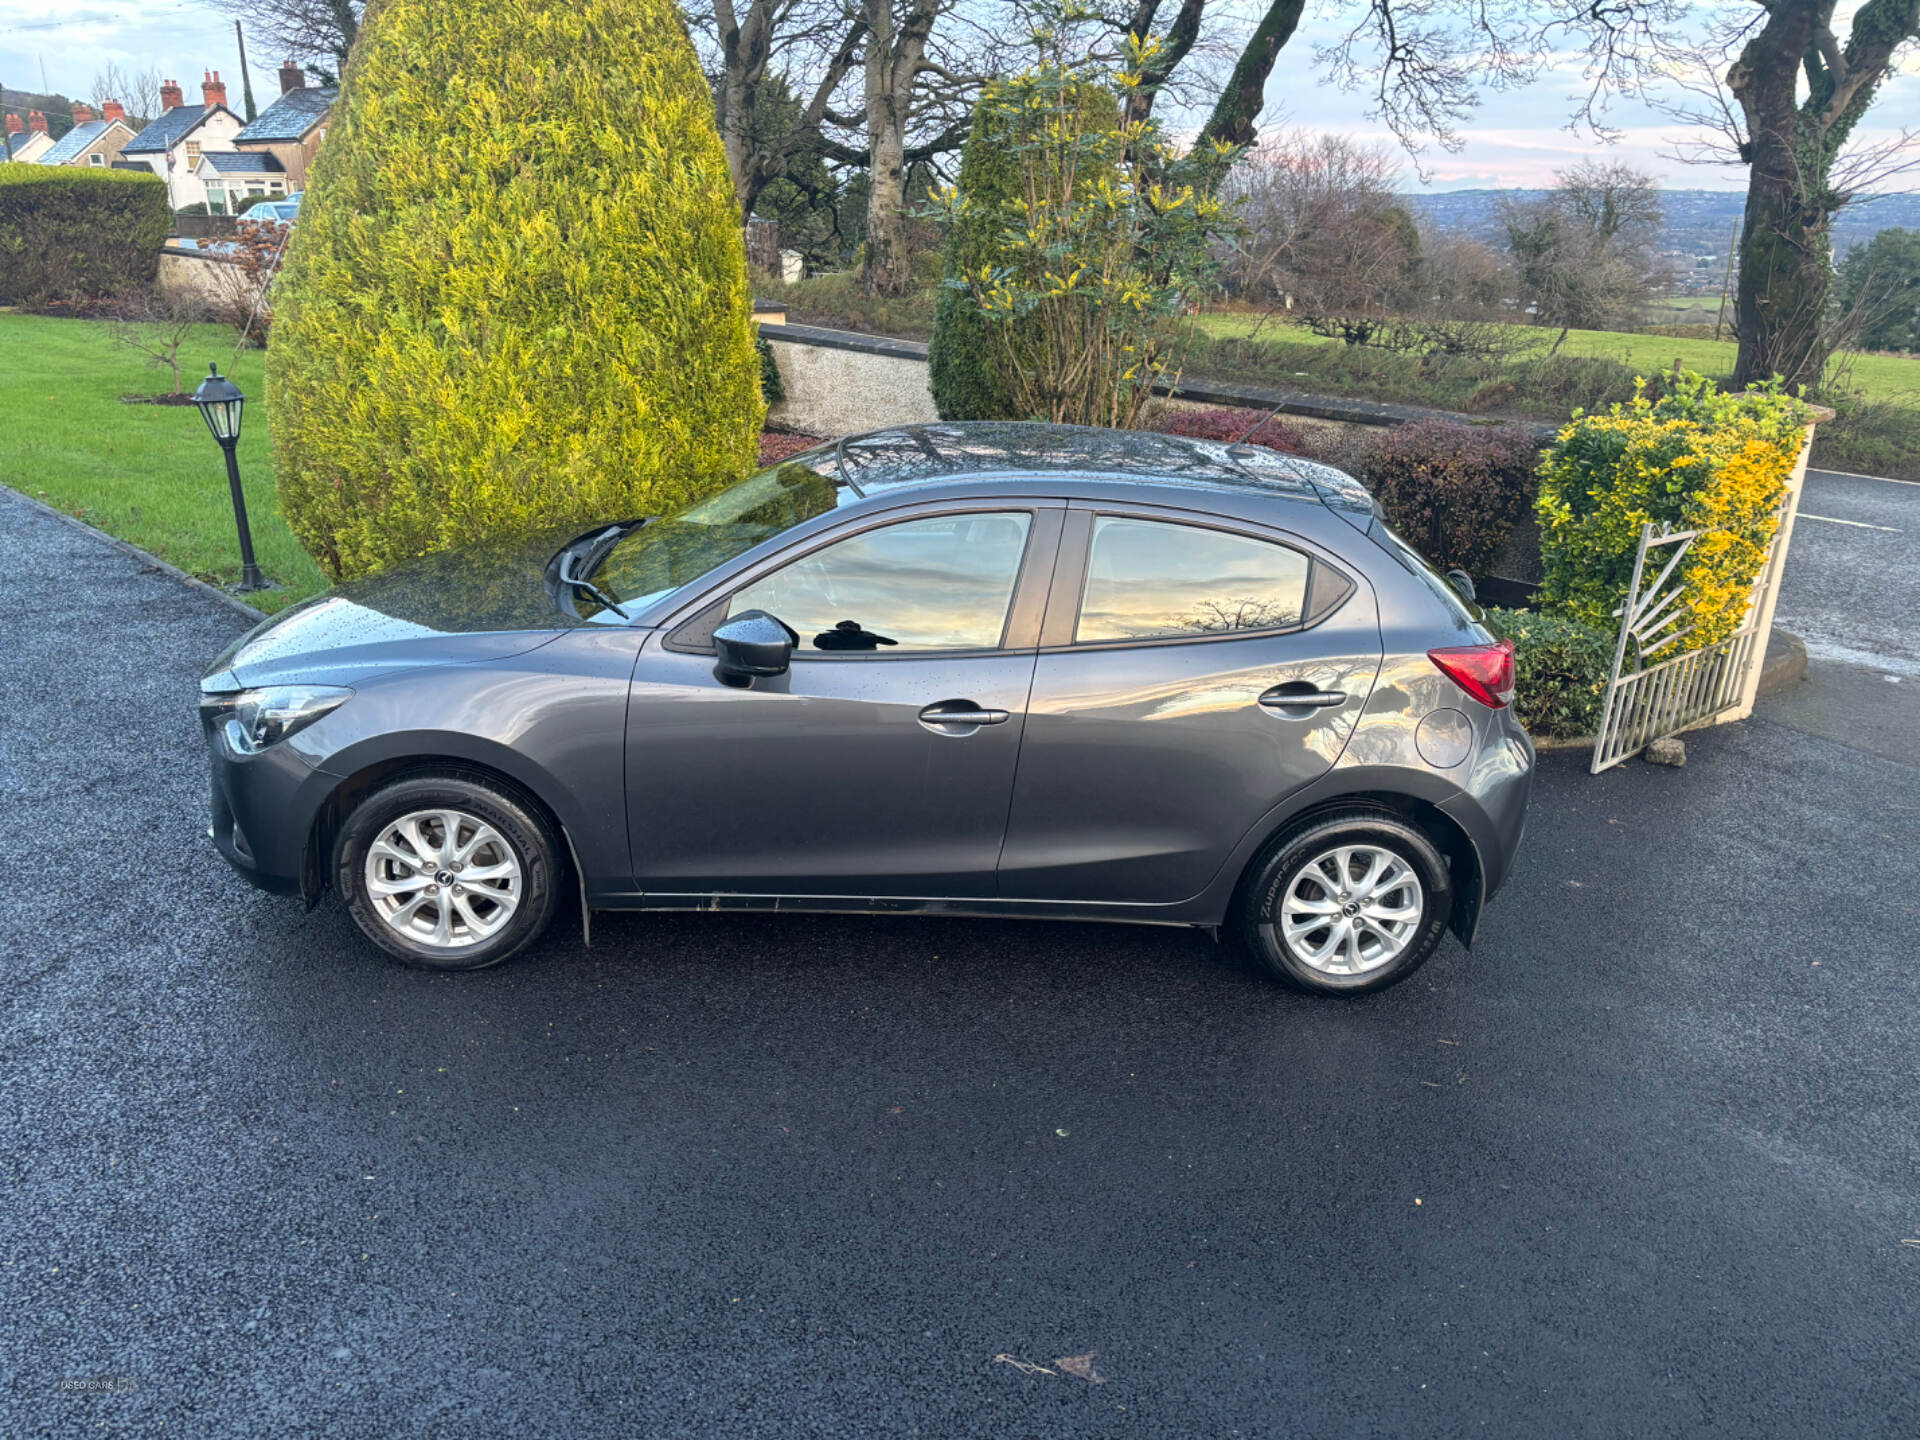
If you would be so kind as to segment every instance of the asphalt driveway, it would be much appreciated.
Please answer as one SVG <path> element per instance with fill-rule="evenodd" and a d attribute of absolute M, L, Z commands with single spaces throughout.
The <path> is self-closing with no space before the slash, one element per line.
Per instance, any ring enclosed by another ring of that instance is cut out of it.
<path fill-rule="evenodd" d="M 1692 738 L 1684 771 L 1634 764 L 1592 779 L 1578 758 L 1548 758 L 1521 866 L 1470 955 L 1451 944 L 1410 984 L 1346 1005 L 1279 992 L 1206 937 L 1116 927 L 807 917 L 601 917 L 588 952 L 571 923 L 508 968 L 466 978 L 426 977 L 375 958 L 332 902 L 311 913 L 244 888 L 203 842 L 204 772 L 192 707 L 198 670 L 240 627 L 230 611 L 0 493 L 0 955 L 4 967 L 0 1131 L 0 1434 L 603 1436 L 997 1435 L 1912 1435 L 1920 1432 L 1920 1087 L 1920 769 L 1766 718 Z"/>

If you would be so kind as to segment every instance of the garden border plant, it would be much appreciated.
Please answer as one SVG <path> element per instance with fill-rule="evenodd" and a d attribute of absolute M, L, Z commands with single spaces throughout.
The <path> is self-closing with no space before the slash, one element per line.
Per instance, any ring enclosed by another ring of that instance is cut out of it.
<path fill-rule="evenodd" d="M 1780 520 L 1778 514 L 1802 450 L 1813 412 L 1774 383 L 1729 395 L 1703 376 L 1683 371 L 1664 377 L 1657 397 L 1642 380 L 1632 401 L 1596 414 L 1576 412 L 1540 463 L 1537 506 L 1545 580 L 1534 612 L 1489 612 L 1490 623 L 1516 643 L 1517 707 L 1524 722 L 1551 737 L 1590 736 L 1600 725 L 1600 710 L 1619 634 L 1617 612 L 1626 599 L 1643 527 L 1648 523 L 1701 532 L 1677 572 L 1690 597 L 1681 631 L 1690 650 L 1725 639 L 1743 624 Z"/>

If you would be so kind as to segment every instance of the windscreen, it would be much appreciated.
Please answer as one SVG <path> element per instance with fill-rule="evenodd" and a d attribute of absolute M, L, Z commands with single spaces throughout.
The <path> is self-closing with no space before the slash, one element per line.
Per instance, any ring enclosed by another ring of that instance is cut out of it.
<path fill-rule="evenodd" d="M 713 496 L 634 531 L 619 542 L 592 575 L 593 581 L 626 607 L 646 606 L 767 540 L 831 510 L 853 495 L 810 461 L 832 468 L 829 455 L 811 452 L 757 474 Z"/>

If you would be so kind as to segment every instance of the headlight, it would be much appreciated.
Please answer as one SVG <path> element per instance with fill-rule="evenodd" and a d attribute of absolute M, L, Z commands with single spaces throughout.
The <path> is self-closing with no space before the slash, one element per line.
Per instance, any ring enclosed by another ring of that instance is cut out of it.
<path fill-rule="evenodd" d="M 352 696 L 352 690 L 343 687 L 294 685 L 245 690 L 234 693 L 202 696 L 202 711 L 222 723 L 222 730 L 228 746 L 238 754 L 256 754 L 321 718 Z"/>

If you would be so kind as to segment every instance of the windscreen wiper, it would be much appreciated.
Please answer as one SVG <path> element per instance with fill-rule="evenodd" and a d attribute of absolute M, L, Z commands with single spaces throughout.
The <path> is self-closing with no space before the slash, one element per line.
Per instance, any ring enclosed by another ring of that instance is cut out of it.
<path fill-rule="evenodd" d="M 631 618 L 625 610 L 607 593 L 583 575 L 575 573 L 576 556 L 570 551 L 561 556 L 557 577 L 560 582 L 571 589 L 585 594 L 597 601 L 624 620 Z"/>

